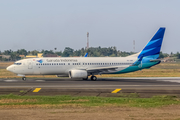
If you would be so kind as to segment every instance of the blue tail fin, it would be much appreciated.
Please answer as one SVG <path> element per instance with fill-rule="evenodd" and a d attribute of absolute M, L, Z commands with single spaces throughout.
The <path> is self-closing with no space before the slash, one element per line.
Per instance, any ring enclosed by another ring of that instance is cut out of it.
<path fill-rule="evenodd" d="M 86 53 L 84 57 L 87 57 L 88 55 L 88 53 Z"/>
<path fill-rule="evenodd" d="M 160 28 L 153 37 L 148 43 L 138 56 L 138 58 L 149 56 L 152 56 L 157 55 L 157 59 L 159 56 L 159 55 L 163 39 L 165 31 L 165 28 Z"/>

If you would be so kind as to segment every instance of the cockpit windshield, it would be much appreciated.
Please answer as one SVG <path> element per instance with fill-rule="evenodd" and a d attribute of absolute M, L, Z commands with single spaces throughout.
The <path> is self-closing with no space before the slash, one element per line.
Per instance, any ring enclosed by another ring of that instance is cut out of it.
<path fill-rule="evenodd" d="M 14 63 L 14 65 L 21 65 L 21 63 Z"/>

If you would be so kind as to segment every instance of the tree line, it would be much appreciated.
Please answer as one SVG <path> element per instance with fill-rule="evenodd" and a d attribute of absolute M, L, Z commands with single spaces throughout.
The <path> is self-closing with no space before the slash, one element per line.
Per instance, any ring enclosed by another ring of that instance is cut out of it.
<path fill-rule="evenodd" d="M 98 47 L 91 47 L 87 49 L 83 48 L 79 49 L 80 50 L 75 50 L 69 47 L 64 47 L 66 48 L 62 51 L 59 51 L 55 49 L 56 50 L 45 50 L 37 51 L 39 50 L 28 51 L 24 49 L 20 49 L 16 51 L 12 51 L 10 48 L 10 50 L 6 50 L 3 52 L 0 51 L 0 61 L 14 61 L 22 59 L 23 58 L 19 56 L 21 55 L 25 55 L 23 56 L 30 55 L 37 55 L 39 53 L 43 53 L 44 58 L 45 57 L 50 54 L 53 55 L 57 55 L 63 57 L 70 57 L 79 56 L 83 56 L 87 53 L 88 53 L 88 57 L 107 57 L 105 56 L 112 57 L 125 57 L 136 53 L 134 52 L 129 52 L 117 50 L 115 46 L 114 47 L 110 47 L 106 48 L 107 47 L 101 48 L 100 46 Z M 160 58 L 169 57 L 167 56 L 175 57 L 179 59 L 180 59 L 180 53 L 178 52 L 175 54 L 173 53 L 169 54 L 160 52 Z M 10 57 L 8 58 L 3 58 L 2 55 L 7 55 Z"/>

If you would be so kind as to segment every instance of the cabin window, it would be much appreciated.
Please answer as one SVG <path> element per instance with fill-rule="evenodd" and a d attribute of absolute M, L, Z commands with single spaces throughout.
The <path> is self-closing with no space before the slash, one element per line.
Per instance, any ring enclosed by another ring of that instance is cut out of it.
<path fill-rule="evenodd" d="M 21 63 L 13 63 L 16 65 L 21 65 Z"/>

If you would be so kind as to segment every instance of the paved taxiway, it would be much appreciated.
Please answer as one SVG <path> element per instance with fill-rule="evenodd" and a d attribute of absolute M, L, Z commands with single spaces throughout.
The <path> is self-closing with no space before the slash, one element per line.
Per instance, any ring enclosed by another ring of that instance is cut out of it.
<path fill-rule="evenodd" d="M 18 93 L 23 90 L 27 91 L 29 91 L 24 94 L 37 95 L 54 95 L 67 94 L 71 94 L 75 95 L 85 93 L 82 95 L 89 95 L 86 93 L 95 93 L 99 95 L 99 93 L 110 93 L 114 90 L 116 89 L 120 89 L 122 90 L 118 92 L 127 93 L 133 93 L 156 94 L 180 94 L 180 77 L 166 77 L 162 78 L 100 78 L 99 77 L 97 81 L 85 80 L 74 79 L 62 78 L 46 78 L 36 79 L 28 78 L 27 81 L 23 81 L 20 79 L 0 79 L 0 94 L 15 93 L 19 94 Z M 37 93 L 30 93 L 37 88 L 41 88 L 41 90 Z"/>

